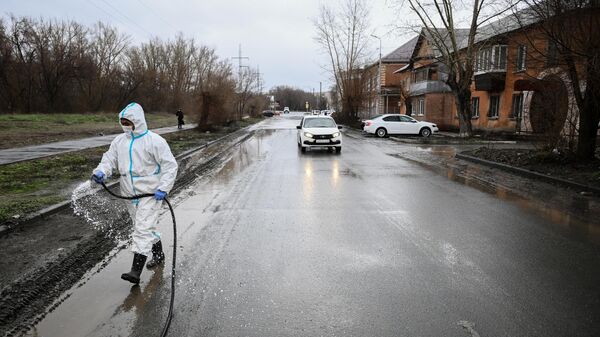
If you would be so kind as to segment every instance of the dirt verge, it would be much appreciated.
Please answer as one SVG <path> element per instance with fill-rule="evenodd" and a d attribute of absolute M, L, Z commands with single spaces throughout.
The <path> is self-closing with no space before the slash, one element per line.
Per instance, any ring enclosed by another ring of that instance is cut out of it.
<path fill-rule="evenodd" d="M 104 261 L 100 268 L 108 262 L 107 254 L 117 248 L 119 241 L 93 229 L 68 208 L 55 214 L 38 219 L 9 233 L 0 239 L 0 243 L 3 248 L 0 252 L 0 269 L 4 271 L 0 277 L 1 288 L 0 295 L 0 335 L 7 336 L 22 335 L 43 318 L 47 312 L 52 311 L 65 297 L 57 299 L 80 280 L 90 269 Z M 245 129 L 232 134 L 222 141 L 215 143 L 203 150 L 180 159 L 180 169 L 172 195 L 174 195 L 191 181 L 214 170 L 224 158 L 226 150 L 250 137 L 252 133 Z M 122 215 L 105 209 L 112 221 L 121 222 L 114 228 L 127 234 L 130 229 L 130 223 L 120 221 Z"/>
<path fill-rule="evenodd" d="M 557 152 L 550 152 L 531 149 L 497 149 L 486 147 L 482 147 L 474 150 L 462 152 L 464 154 L 494 162 L 508 165 L 559 178 L 594 187 L 600 188 L 600 159 L 596 158 L 595 160 L 583 163 L 575 161 L 573 157 L 565 153 Z"/>

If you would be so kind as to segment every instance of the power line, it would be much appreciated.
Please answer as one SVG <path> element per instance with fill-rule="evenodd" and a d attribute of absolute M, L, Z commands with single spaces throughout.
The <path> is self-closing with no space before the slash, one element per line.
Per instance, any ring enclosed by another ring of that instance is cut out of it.
<path fill-rule="evenodd" d="M 149 38 L 153 38 L 153 34 L 148 31 L 134 21 L 115 7 L 105 0 L 100 0 L 110 7 L 116 12 L 127 20 L 132 23 L 139 28 L 139 29 L 147 34 L 148 34 Z"/>
<path fill-rule="evenodd" d="M 179 30 L 179 29 L 175 27 L 168 22 L 158 13 L 146 4 L 140 0 L 137 0 L 138 2 L 148 9 L 157 17 L 164 23 L 170 27 L 176 32 L 180 31 Z"/>
<path fill-rule="evenodd" d="M 106 14 L 109 18 L 114 19 L 125 26 L 129 26 L 129 24 L 125 23 L 126 22 L 120 20 L 119 18 L 115 17 L 110 13 L 106 11 L 106 10 L 95 4 L 92 0 L 88 0 L 88 2 L 98 9 Z"/>

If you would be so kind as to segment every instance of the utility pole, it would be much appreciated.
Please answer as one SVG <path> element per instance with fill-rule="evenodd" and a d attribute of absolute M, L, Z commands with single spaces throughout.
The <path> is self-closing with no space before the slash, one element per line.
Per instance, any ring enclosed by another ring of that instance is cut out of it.
<path fill-rule="evenodd" d="M 243 88 L 242 87 L 242 68 L 244 67 L 248 67 L 242 65 L 242 60 L 245 59 L 249 60 L 249 57 L 246 57 L 242 56 L 242 48 L 240 43 L 239 45 L 239 49 L 238 56 L 236 57 L 232 57 L 232 59 L 237 59 L 239 67 L 238 68 L 238 94 L 241 98 Z M 242 105 L 242 99 L 239 99 L 239 104 L 238 108 L 239 112 L 239 116 L 240 120 L 241 120 L 243 116 Z"/>
<path fill-rule="evenodd" d="M 262 88 L 261 77 L 262 73 L 260 73 L 260 69 L 258 65 L 257 67 L 257 72 L 255 73 L 257 77 L 257 83 L 260 95 L 261 93 L 262 95 Z"/>
<path fill-rule="evenodd" d="M 242 56 L 242 48 L 240 43 L 239 45 L 239 49 L 238 56 L 236 57 L 232 57 L 232 59 L 237 59 L 238 61 L 239 68 L 238 69 L 238 79 L 241 86 L 242 72 L 242 68 L 248 66 L 243 66 L 242 64 L 242 60 L 244 59 L 248 60 L 250 58 Z"/>

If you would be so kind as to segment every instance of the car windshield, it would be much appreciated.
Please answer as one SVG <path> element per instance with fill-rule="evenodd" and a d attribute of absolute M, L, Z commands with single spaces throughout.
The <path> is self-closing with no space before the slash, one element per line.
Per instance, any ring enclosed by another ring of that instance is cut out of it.
<path fill-rule="evenodd" d="M 304 121 L 304 127 L 307 128 L 335 128 L 336 126 L 335 122 L 332 119 L 328 118 L 309 118 Z"/>

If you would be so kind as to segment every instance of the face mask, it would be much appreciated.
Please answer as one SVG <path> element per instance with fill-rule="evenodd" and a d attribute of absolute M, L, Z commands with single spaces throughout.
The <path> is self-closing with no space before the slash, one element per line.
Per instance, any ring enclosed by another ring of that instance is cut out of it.
<path fill-rule="evenodd" d="M 131 126 L 124 126 L 122 125 L 123 132 L 127 134 L 131 133 L 133 131 L 133 127 Z"/>

